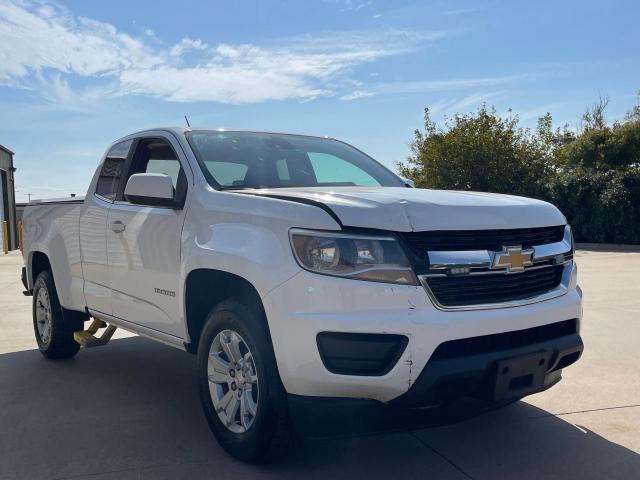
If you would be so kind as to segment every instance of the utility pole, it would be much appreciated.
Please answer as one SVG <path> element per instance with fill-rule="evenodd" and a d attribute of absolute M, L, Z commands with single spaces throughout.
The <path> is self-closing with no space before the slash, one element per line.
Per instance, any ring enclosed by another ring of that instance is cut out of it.
<path fill-rule="evenodd" d="M 30 193 L 25 194 L 28 196 L 28 203 L 32 202 L 31 201 L 31 198 L 32 194 Z"/>

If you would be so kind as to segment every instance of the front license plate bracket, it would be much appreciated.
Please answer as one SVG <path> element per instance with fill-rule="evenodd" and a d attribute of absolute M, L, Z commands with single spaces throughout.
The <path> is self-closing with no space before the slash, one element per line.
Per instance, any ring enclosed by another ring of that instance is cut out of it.
<path fill-rule="evenodd" d="M 549 366 L 552 351 L 541 351 L 535 353 L 498 361 L 497 366 L 494 394 L 494 400 L 501 400 L 519 397 L 544 390 L 546 373 Z"/>

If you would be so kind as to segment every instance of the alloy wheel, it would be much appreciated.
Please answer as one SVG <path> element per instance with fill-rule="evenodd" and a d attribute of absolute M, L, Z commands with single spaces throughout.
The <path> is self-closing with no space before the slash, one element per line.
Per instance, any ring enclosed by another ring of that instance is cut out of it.
<path fill-rule="evenodd" d="M 244 433 L 252 426 L 256 417 L 258 406 L 258 378 L 254 356 L 240 334 L 233 330 L 227 329 L 218 333 L 212 343 L 209 353 L 207 370 L 210 394 L 216 413 L 223 424 L 231 431 L 235 433 Z"/>
<path fill-rule="evenodd" d="M 40 288 L 38 292 L 36 300 L 36 324 L 41 342 L 46 345 L 50 342 L 52 330 L 52 319 L 51 304 L 49 294 L 45 288 Z"/>

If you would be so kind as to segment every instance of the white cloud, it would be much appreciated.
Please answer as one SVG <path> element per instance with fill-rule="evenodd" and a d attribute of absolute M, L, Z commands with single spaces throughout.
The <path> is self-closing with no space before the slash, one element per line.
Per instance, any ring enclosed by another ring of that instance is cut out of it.
<path fill-rule="evenodd" d="M 308 84 L 302 78 L 274 71 L 247 70 L 240 66 L 230 66 L 213 65 L 187 68 L 179 68 L 164 66 L 151 70 L 139 70 L 133 69 L 123 72 L 120 77 L 121 93 L 132 94 L 151 95 L 171 101 L 182 102 L 211 101 L 225 103 L 247 103 L 296 98 L 309 98 L 317 96 L 325 92 Z"/>
<path fill-rule="evenodd" d="M 134 94 L 150 96 L 178 102 L 210 101 L 229 103 L 243 103 L 290 99 L 309 100 L 321 95 L 354 96 L 343 92 L 354 85 L 348 76 L 355 67 L 391 55 L 398 55 L 447 36 L 450 32 L 365 31 L 287 38 L 267 46 L 219 44 L 212 46 L 199 39 L 185 38 L 175 45 L 164 47 L 152 31 L 146 30 L 137 38 L 122 32 L 110 24 L 76 16 L 63 7 L 45 1 L 5 0 L 0 2 L 0 85 L 28 88 L 41 93 L 48 102 L 80 110 L 95 99 Z M 86 79 L 93 86 L 77 92 L 69 85 L 79 83 L 68 81 L 75 78 Z M 368 2 L 346 2 L 347 6 L 356 10 L 367 6 Z"/>
<path fill-rule="evenodd" d="M 179 102 L 200 101 L 211 101 L 237 104 L 289 99 L 310 99 L 333 92 L 327 84 L 334 81 L 337 75 L 354 65 L 374 60 L 386 54 L 382 49 L 358 49 L 325 53 L 281 48 L 264 49 L 253 45 L 238 45 L 221 44 L 214 48 L 209 61 L 190 67 L 178 67 L 170 65 L 162 65 L 148 69 L 129 68 L 119 74 L 121 92 L 127 94 L 144 94 Z M 344 84 L 354 84 L 351 80 L 345 79 Z"/>
<path fill-rule="evenodd" d="M 153 65 L 160 60 L 142 42 L 118 31 L 111 25 L 80 17 L 73 17 L 66 11 L 52 4 L 34 4 L 10 0 L 0 3 L 0 83 L 12 83 L 27 76 L 32 72 L 47 69 L 84 76 L 104 75 L 135 65 Z"/>
<path fill-rule="evenodd" d="M 522 76 L 505 76 L 503 77 L 488 77 L 427 81 L 420 81 L 381 83 L 369 86 L 366 91 L 360 89 L 340 97 L 341 100 L 354 100 L 360 98 L 383 94 L 406 94 L 450 91 L 499 85 L 509 83 L 526 77 Z M 501 92 L 479 93 L 461 98 L 439 101 L 432 106 L 432 111 L 442 111 L 456 109 L 462 109 L 475 104 L 479 104 Z M 376 72 L 368 74 L 373 77 L 377 76 Z M 361 87 L 361 82 L 352 84 Z"/>
<path fill-rule="evenodd" d="M 435 42 L 464 32 L 465 30 L 458 28 L 427 31 L 422 31 L 395 29 L 351 31 L 347 32 L 334 32 L 322 35 L 307 35 L 295 37 L 282 38 L 283 43 L 296 51 L 309 51 L 313 52 L 324 51 L 333 51 L 338 52 L 364 50 L 371 50 L 382 51 L 389 55 L 393 55 L 410 52 L 417 48 L 432 44 Z"/>
<path fill-rule="evenodd" d="M 342 10 L 347 11 L 358 11 L 362 9 L 371 5 L 372 1 L 362 0 L 324 0 L 325 3 L 331 3 L 338 4 L 342 6 Z"/>
<path fill-rule="evenodd" d="M 56 72 L 46 77 L 39 73 L 36 77 L 36 81 L 31 83 L 29 88 L 39 94 L 46 103 L 60 109 L 87 113 L 96 112 L 104 99 L 114 96 L 117 87 L 112 83 L 103 84 L 96 86 L 88 86 L 80 88 L 72 88 L 68 80 Z"/>
<path fill-rule="evenodd" d="M 372 92 L 364 91 L 360 90 L 356 90 L 351 93 L 344 95 L 339 98 L 342 100 L 349 101 L 372 96 L 375 94 Z"/>
<path fill-rule="evenodd" d="M 208 45 L 200 40 L 193 40 L 189 38 L 183 38 L 180 42 L 169 49 L 169 53 L 171 56 L 178 57 L 182 56 L 185 53 L 191 51 L 202 51 L 207 49 Z"/>
<path fill-rule="evenodd" d="M 494 86 L 509 83 L 526 77 L 523 76 L 502 76 L 498 77 L 486 77 L 457 79 L 437 80 L 417 81 L 386 83 L 380 84 L 375 87 L 376 93 L 414 93 L 434 91 L 441 91 L 457 89 L 481 87 Z"/>
<path fill-rule="evenodd" d="M 479 8 L 462 8 L 458 9 L 454 9 L 445 11 L 441 14 L 446 15 L 462 15 L 472 13 L 474 13 L 480 10 Z"/>
<path fill-rule="evenodd" d="M 388 56 L 408 53 L 459 32 L 446 30 L 421 32 L 398 30 L 356 31 L 286 38 L 263 45 L 221 43 L 211 46 L 202 40 L 186 37 L 174 45 L 165 46 L 152 30 L 143 30 L 138 38 L 122 32 L 111 24 L 76 16 L 62 6 L 45 0 L 0 0 L 0 85 L 30 89 L 58 107 L 82 111 L 91 110 L 104 99 L 127 95 L 149 96 L 175 102 L 217 102 L 237 104 L 292 99 L 303 101 L 330 95 L 349 100 L 385 93 L 399 93 L 494 84 L 502 79 L 483 79 L 393 83 L 368 87 L 349 77 L 356 67 Z M 346 7 L 356 10 L 369 6 L 369 1 L 343 1 Z"/>

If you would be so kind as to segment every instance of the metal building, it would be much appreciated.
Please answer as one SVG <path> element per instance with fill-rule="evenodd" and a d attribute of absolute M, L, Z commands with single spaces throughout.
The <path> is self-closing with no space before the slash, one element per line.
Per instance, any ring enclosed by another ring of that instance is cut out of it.
<path fill-rule="evenodd" d="M 18 248 L 18 231 L 16 219 L 15 197 L 14 176 L 15 168 L 13 165 L 13 152 L 0 144 L 0 252 L 5 251 L 5 237 L 2 226 L 2 222 L 7 222 L 7 250 L 13 250 Z"/>

